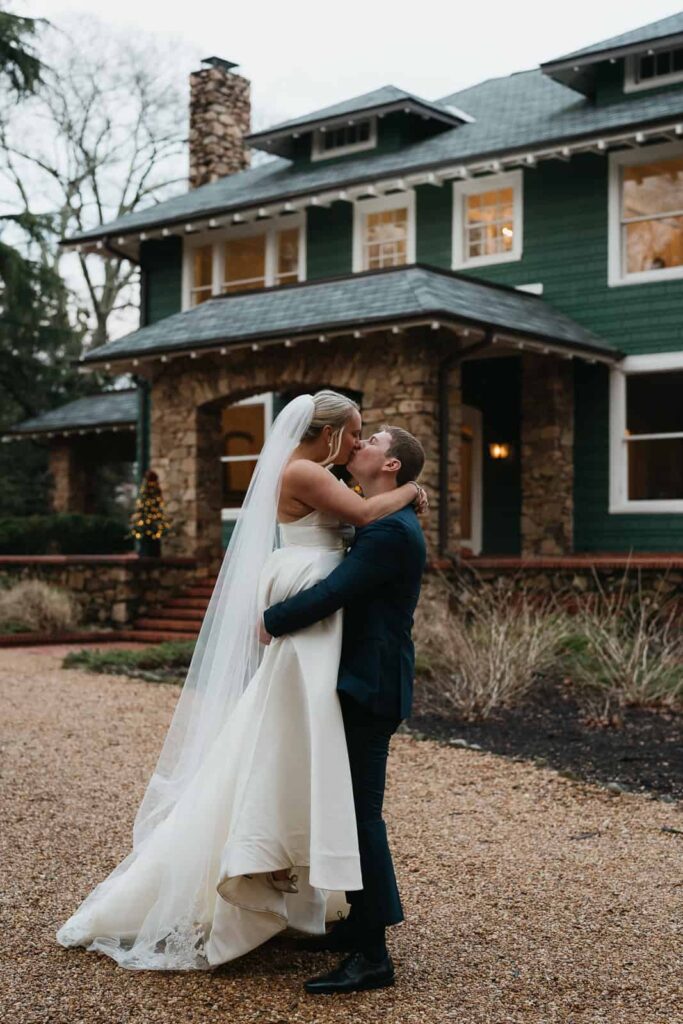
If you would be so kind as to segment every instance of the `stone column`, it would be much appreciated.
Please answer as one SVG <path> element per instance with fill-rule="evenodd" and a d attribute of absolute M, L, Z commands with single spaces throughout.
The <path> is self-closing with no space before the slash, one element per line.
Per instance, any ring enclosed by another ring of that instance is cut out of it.
<path fill-rule="evenodd" d="M 190 75 L 189 186 L 194 188 L 249 167 L 250 159 L 248 148 L 244 144 L 244 137 L 251 131 L 250 81 L 230 71 L 228 62 L 212 59 L 215 63 Z"/>
<path fill-rule="evenodd" d="M 570 554 L 573 549 L 573 366 L 572 361 L 551 355 L 524 354 L 522 358 L 522 463 L 521 467 L 522 487 L 522 556 Z"/>
<path fill-rule="evenodd" d="M 52 446 L 50 450 L 49 470 L 52 477 L 52 507 L 54 512 L 59 513 L 66 512 L 83 513 L 85 509 L 86 492 L 85 481 L 85 468 L 73 442 L 65 441 Z"/>

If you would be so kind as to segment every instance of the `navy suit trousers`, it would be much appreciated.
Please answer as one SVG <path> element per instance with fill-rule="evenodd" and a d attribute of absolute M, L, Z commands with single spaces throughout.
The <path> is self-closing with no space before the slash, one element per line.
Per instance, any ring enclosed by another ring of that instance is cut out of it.
<path fill-rule="evenodd" d="M 391 737 L 400 723 L 400 718 L 387 718 L 372 713 L 344 692 L 339 692 L 349 756 L 358 833 L 363 890 L 346 892 L 346 898 L 352 908 L 353 917 L 361 927 L 375 928 L 400 923 L 404 918 L 382 813 L 386 774 L 386 765 Z"/>

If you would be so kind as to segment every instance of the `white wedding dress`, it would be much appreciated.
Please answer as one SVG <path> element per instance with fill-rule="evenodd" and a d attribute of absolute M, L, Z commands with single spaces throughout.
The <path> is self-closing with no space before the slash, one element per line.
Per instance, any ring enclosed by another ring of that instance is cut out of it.
<path fill-rule="evenodd" d="M 256 671 L 172 811 L 87 899 L 56 935 L 63 946 L 82 946 L 108 954 L 123 966 L 136 969 L 202 969 L 242 956 L 288 926 L 313 934 L 325 931 L 325 922 L 346 907 L 344 891 L 362 888 L 352 787 L 341 712 L 336 690 L 341 641 L 342 611 L 308 628 L 272 641 Z M 342 559 L 349 531 L 328 515 L 315 511 L 296 522 L 279 526 L 280 545 L 268 556 L 259 575 L 258 602 L 260 610 L 306 588 L 328 575 Z M 282 894 L 269 886 L 264 873 L 289 867 L 298 877 L 298 894 Z"/>

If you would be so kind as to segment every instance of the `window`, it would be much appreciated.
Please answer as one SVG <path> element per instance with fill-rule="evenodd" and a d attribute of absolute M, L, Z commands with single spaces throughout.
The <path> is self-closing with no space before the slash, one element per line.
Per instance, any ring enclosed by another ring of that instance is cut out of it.
<path fill-rule="evenodd" d="M 225 243 L 224 274 L 223 291 L 228 292 L 264 288 L 266 283 L 266 234 L 257 234 L 244 237 L 230 239 Z"/>
<path fill-rule="evenodd" d="M 638 153 L 615 153 L 610 156 L 609 241 L 609 285 L 645 282 L 683 276 L 683 146 L 651 146 Z"/>
<path fill-rule="evenodd" d="M 354 242 L 353 265 L 354 272 L 393 266 L 400 266 L 415 262 L 414 192 L 409 191 L 384 196 L 374 199 L 358 200 L 354 207 Z"/>
<path fill-rule="evenodd" d="M 224 453 L 221 457 L 222 473 L 222 504 L 223 544 L 227 545 L 252 477 L 254 469 L 272 420 L 273 412 L 273 395 L 269 393 L 254 396 L 224 408 L 221 417 Z"/>
<path fill-rule="evenodd" d="M 514 171 L 466 181 L 455 182 L 453 186 L 453 269 L 519 260 L 522 254 L 522 171 Z"/>
<path fill-rule="evenodd" d="M 683 356 L 679 353 L 645 356 L 627 357 L 619 369 L 612 370 L 610 404 L 610 512 L 683 512 Z"/>
<path fill-rule="evenodd" d="M 210 244 L 194 248 L 193 253 L 192 283 L 190 305 L 195 306 L 212 297 L 213 263 L 213 249 Z"/>
<path fill-rule="evenodd" d="M 288 284 L 305 279 L 305 218 L 303 214 L 290 214 L 263 222 L 251 223 L 192 237 L 185 242 L 183 309 L 196 305 L 213 295 L 260 289 L 267 287 Z"/>
<path fill-rule="evenodd" d="M 315 130 L 312 137 L 311 160 L 318 160 L 374 148 L 377 142 L 376 117 L 368 119 L 327 128 L 322 127 Z"/>
<path fill-rule="evenodd" d="M 627 57 L 625 63 L 624 91 L 628 92 L 652 88 L 683 81 L 683 46 L 656 52 L 651 51 Z"/>

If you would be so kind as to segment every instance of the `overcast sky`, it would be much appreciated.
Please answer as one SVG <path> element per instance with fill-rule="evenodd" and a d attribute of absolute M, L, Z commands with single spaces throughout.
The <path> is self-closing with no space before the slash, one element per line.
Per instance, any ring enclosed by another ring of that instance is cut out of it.
<path fill-rule="evenodd" d="M 72 0 L 28 0 L 12 4 L 14 11 L 59 21 L 60 13 L 87 12 L 132 32 L 144 31 L 178 39 L 181 66 L 196 49 L 197 57 L 218 56 L 239 63 L 241 73 L 251 80 L 255 129 L 390 83 L 432 100 L 480 81 L 527 68 L 602 39 L 678 12 L 679 8 L 665 0 L 576 0 L 564 4 L 501 0 L 467 3 L 426 0 L 404 5 L 376 0 L 346 0 L 336 3 L 313 0 L 226 0 L 217 4 L 201 0 L 183 3 L 166 0 L 121 0 L 105 5 Z"/>

